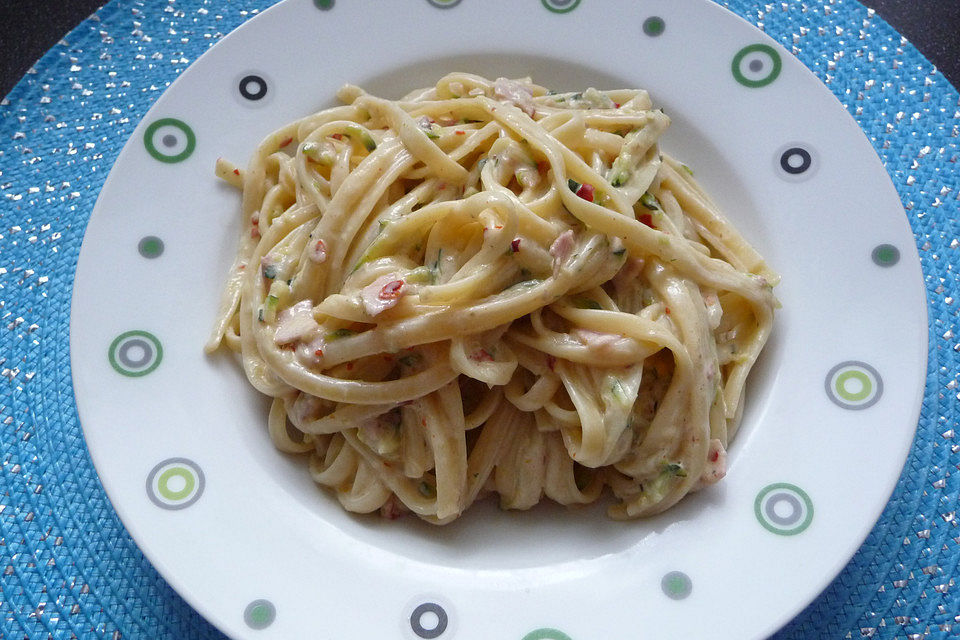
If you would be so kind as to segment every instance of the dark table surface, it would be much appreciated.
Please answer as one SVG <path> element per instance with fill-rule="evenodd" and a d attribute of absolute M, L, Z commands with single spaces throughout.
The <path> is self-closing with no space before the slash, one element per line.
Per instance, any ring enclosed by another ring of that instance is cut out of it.
<path fill-rule="evenodd" d="M 104 0 L 0 0 L 0 96 L 5 96 L 33 63 L 67 33 L 102 4 Z M 860 0 L 891 24 L 939 68 L 955 87 L 960 85 L 960 0 Z"/>

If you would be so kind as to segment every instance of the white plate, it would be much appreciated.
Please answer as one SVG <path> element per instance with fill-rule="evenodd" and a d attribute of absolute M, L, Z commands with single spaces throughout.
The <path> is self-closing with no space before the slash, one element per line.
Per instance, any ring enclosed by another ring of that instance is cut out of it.
<path fill-rule="evenodd" d="M 784 624 L 828 584 L 861 544 L 892 491 L 914 434 L 925 376 L 926 322 L 920 264 L 898 196 L 862 131 L 823 85 L 793 57 L 743 20 L 705 0 L 407 0 L 388 4 L 358 0 L 286 0 L 237 30 L 191 66 L 151 109 L 120 156 L 101 194 L 83 242 L 74 292 L 71 332 L 72 368 L 83 428 L 102 482 L 127 528 L 163 576 L 200 612 L 234 638 L 411 638 L 526 640 L 688 637 L 760 638 Z M 262 136 L 289 120 L 333 103 L 334 90 L 347 81 L 394 98 L 454 70 L 509 76 L 528 75 L 554 89 L 645 87 L 674 120 L 663 146 L 690 166 L 736 224 L 783 276 L 775 334 L 751 378 L 744 427 L 732 446 L 729 476 L 660 517 L 633 523 L 609 522 L 598 508 L 572 512 L 549 506 L 511 514 L 484 503 L 443 529 L 408 518 L 395 522 L 350 515 L 309 479 L 303 460 L 275 452 L 265 430 L 265 406 L 228 356 L 205 357 L 201 351 L 237 240 L 238 195 L 212 176 L 218 155 L 244 162 Z"/>

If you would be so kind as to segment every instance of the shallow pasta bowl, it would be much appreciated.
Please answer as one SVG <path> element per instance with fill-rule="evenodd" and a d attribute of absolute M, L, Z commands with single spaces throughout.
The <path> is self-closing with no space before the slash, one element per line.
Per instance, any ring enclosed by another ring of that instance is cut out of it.
<path fill-rule="evenodd" d="M 78 265 L 71 324 L 71 359 L 81 421 L 98 473 L 123 522 L 159 572 L 200 612 L 234 638 L 301 637 L 319 630 L 332 637 L 487 638 L 559 640 L 614 636 L 763 637 L 780 627 L 827 585 L 860 545 L 893 490 L 917 423 L 925 370 L 926 321 L 920 266 L 899 198 L 869 143 L 845 110 L 807 69 L 759 31 L 710 2 L 550 0 L 451 0 L 404 0 L 401 13 L 373 12 L 369 2 L 286 0 L 239 28 L 190 67 L 148 113 L 118 159 L 90 220 Z M 634 87 L 647 89 L 673 120 L 663 149 L 688 164 L 736 226 L 782 276 L 775 333 L 750 379 L 743 425 L 731 448 L 728 478 L 651 520 L 623 523 L 606 520 L 601 507 L 572 511 L 548 505 L 516 514 L 484 502 L 449 527 L 351 516 L 310 480 L 303 461 L 274 451 L 264 427 L 266 407 L 228 357 L 206 357 L 202 351 L 236 242 L 237 195 L 212 176 L 218 156 L 244 161 L 262 137 L 286 122 L 333 103 L 335 91 L 347 81 L 394 99 L 455 69 L 493 77 L 531 75 L 538 83 L 560 90 Z M 584 25 L 602 25 L 603 37 L 585 33 Z M 117 291 L 118 270 L 130 285 Z M 296 42 L 296 59 L 283 53 Z"/>

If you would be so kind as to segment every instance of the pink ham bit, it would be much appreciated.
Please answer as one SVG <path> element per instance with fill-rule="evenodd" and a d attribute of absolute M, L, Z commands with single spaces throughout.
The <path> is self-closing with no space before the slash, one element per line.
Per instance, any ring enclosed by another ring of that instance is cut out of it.
<path fill-rule="evenodd" d="M 600 353 L 612 353 L 621 348 L 627 347 L 631 341 L 630 339 L 618 334 L 599 332 L 587 329 L 577 328 L 571 333 L 586 346 Z"/>
<path fill-rule="evenodd" d="M 386 310 L 396 306 L 407 291 L 404 281 L 391 274 L 378 278 L 360 291 L 360 296 L 364 309 L 368 315 L 375 316 Z"/>
<path fill-rule="evenodd" d="M 532 101 L 533 97 L 532 93 L 529 87 L 519 82 L 502 78 L 498 78 L 494 83 L 494 97 L 500 100 L 510 102 L 522 110 L 528 115 L 533 117 L 535 113 L 535 108 Z"/>
<path fill-rule="evenodd" d="M 274 342 L 278 345 L 288 345 L 301 340 L 318 329 L 318 325 L 312 315 L 313 303 L 309 300 L 303 300 L 291 307 L 285 309 L 278 314 L 276 331 L 274 337 Z"/>
<path fill-rule="evenodd" d="M 319 365 L 323 358 L 326 345 L 325 341 L 322 337 L 318 337 L 308 342 L 300 342 L 297 346 L 295 352 L 298 360 L 305 365 Z"/>
<path fill-rule="evenodd" d="M 574 234 L 572 230 L 568 230 L 558 236 L 551 246 L 549 252 L 554 259 L 554 264 L 555 270 L 569 258 L 575 245 L 574 240 Z"/>
<path fill-rule="evenodd" d="M 615 277 L 616 282 L 622 282 L 625 284 L 631 284 L 633 280 L 640 276 L 645 266 L 645 262 L 643 258 L 629 258 Z"/>
<path fill-rule="evenodd" d="M 712 439 L 709 446 L 706 465 L 701 480 L 701 484 L 707 485 L 715 483 L 720 480 L 726 475 L 727 459 L 727 453 L 722 443 L 719 439 Z"/>
<path fill-rule="evenodd" d="M 469 359 L 470 359 L 476 362 L 489 362 L 494 361 L 494 357 L 485 349 L 482 348 L 469 355 Z"/>
<path fill-rule="evenodd" d="M 301 425 L 318 417 L 322 408 L 322 404 L 320 399 L 314 396 L 305 393 L 301 393 L 294 402 L 292 408 L 291 417 L 294 424 Z"/>
<path fill-rule="evenodd" d="M 388 520 L 395 520 L 403 516 L 405 512 L 401 507 L 399 501 L 395 495 L 391 495 L 383 505 L 381 506 L 380 513 L 382 517 Z"/>
<path fill-rule="evenodd" d="M 325 243 L 322 239 L 318 239 L 309 246 L 308 257 L 313 263 L 320 264 L 326 261 L 327 256 Z"/>

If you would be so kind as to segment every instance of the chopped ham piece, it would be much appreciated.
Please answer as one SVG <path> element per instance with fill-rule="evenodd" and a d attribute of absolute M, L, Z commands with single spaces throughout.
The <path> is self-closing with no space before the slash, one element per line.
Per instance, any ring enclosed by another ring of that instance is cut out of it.
<path fill-rule="evenodd" d="M 296 355 L 299 361 L 305 365 L 318 365 L 322 359 L 324 354 L 324 350 L 326 343 L 321 335 L 308 342 L 300 342 L 296 348 Z"/>
<path fill-rule="evenodd" d="M 513 80 L 509 80 L 505 78 L 498 78 L 494 83 L 494 97 L 501 100 L 510 102 L 525 112 L 529 116 L 533 117 L 535 110 L 532 100 L 533 96 L 529 86 Z"/>
<path fill-rule="evenodd" d="M 294 402 L 290 414 L 291 421 L 296 425 L 300 426 L 309 421 L 317 418 L 322 408 L 322 401 L 318 398 L 309 394 L 304 393 L 300 393 Z"/>
<path fill-rule="evenodd" d="M 551 246 L 549 251 L 550 255 L 554 257 L 554 267 L 556 269 L 569 258 L 575 245 L 574 240 L 574 234 L 572 230 L 568 230 L 558 236 Z"/>
<path fill-rule="evenodd" d="M 634 282 L 641 274 L 645 266 L 645 262 L 643 258 L 628 258 L 623 266 L 620 270 L 614 277 L 613 281 L 616 286 L 632 286 Z"/>
<path fill-rule="evenodd" d="M 311 240 L 311 244 L 308 253 L 308 258 L 315 263 L 320 264 L 326 261 L 327 256 L 325 244 L 321 238 L 315 241 Z"/>
<path fill-rule="evenodd" d="M 406 294 L 407 288 L 402 280 L 393 275 L 386 275 L 378 278 L 360 291 L 360 296 L 364 309 L 368 315 L 375 316 L 397 305 L 402 297 Z"/>
<path fill-rule="evenodd" d="M 700 483 L 703 485 L 707 485 L 715 483 L 723 478 L 726 474 L 726 468 L 727 454 L 723 445 L 719 439 L 711 439 L 709 447 L 707 461 Z"/>
<path fill-rule="evenodd" d="M 395 520 L 403 516 L 405 512 L 395 495 L 391 495 L 383 505 L 381 506 L 380 513 L 383 518 L 390 520 Z"/>
<path fill-rule="evenodd" d="M 574 246 L 574 231 L 568 230 L 562 234 L 553 242 L 549 251 L 550 255 L 562 262 L 566 260 L 570 255 Z"/>
<path fill-rule="evenodd" d="M 625 347 L 629 347 L 632 340 L 621 335 L 617 334 L 599 332 L 587 329 L 579 328 L 575 328 L 572 334 L 585 345 L 602 353 L 611 353 Z"/>
<path fill-rule="evenodd" d="M 318 325 L 312 315 L 313 303 L 309 300 L 304 300 L 280 312 L 277 319 L 277 327 L 274 337 L 275 344 L 286 345 L 300 340 L 318 329 Z"/>

